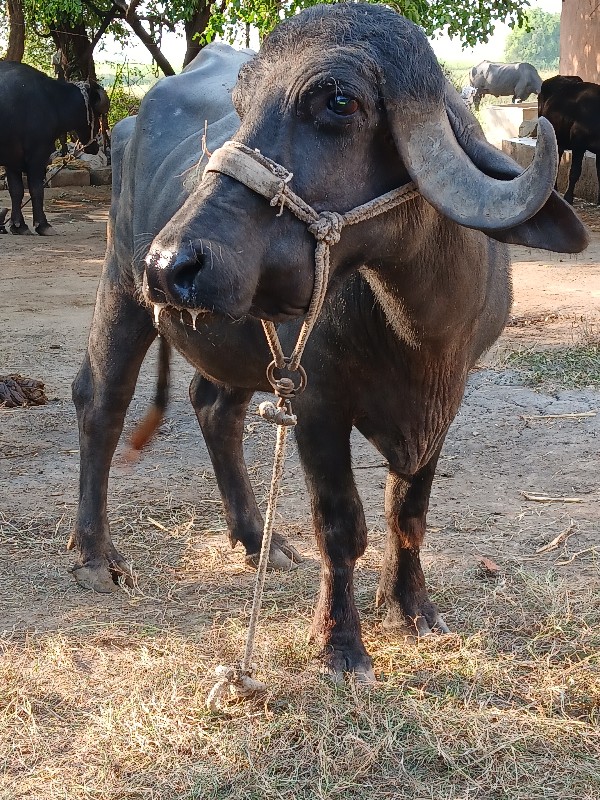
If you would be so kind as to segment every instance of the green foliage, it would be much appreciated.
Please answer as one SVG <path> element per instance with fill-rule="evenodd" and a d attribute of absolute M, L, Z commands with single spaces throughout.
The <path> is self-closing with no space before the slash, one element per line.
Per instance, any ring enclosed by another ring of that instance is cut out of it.
<path fill-rule="evenodd" d="M 324 2 L 333 3 L 337 0 L 212 0 L 142 0 L 136 9 L 154 41 L 159 44 L 163 30 L 181 30 L 183 23 L 200 18 L 203 10 L 210 6 L 211 14 L 207 27 L 199 36 L 201 45 L 219 37 L 236 44 L 243 43 L 248 28 L 256 29 L 261 40 L 283 19 L 297 14 L 302 8 Z M 521 26 L 525 24 L 528 0 L 479 0 L 475 3 L 465 0 L 387 0 L 387 4 L 423 27 L 428 36 L 444 30 L 467 46 L 488 41 L 498 20 Z M 40 39 L 47 35 L 51 29 L 63 25 L 68 29 L 83 24 L 90 40 L 99 28 L 104 17 L 114 7 L 111 0 L 23 0 L 28 21 L 28 35 Z M 124 45 L 131 33 L 123 20 L 115 19 L 107 31 Z M 45 50 L 43 46 L 38 56 L 31 50 L 30 58 L 35 64 L 45 61 Z M 532 12 L 530 18 L 535 20 L 537 12 Z M 367 0 L 374 3 L 382 0 Z"/>
<path fill-rule="evenodd" d="M 90 4 L 81 0 L 23 0 L 23 4 L 28 30 L 40 37 L 46 36 L 57 25 L 73 25 L 79 22 L 83 23 L 89 35 L 99 28 L 102 19 L 109 12 L 113 5 L 112 0 L 95 0 Z M 114 20 L 108 30 L 119 42 L 124 43 L 130 33 L 120 20 Z"/>
<path fill-rule="evenodd" d="M 557 69 L 559 56 L 560 14 L 547 13 L 539 9 L 535 9 L 527 12 L 527 25 L 523 27 L 517 27 L 510 32 L 506 40 L 505 57 L 507 61 L 526 61 L 540 68 Z"/>
<path fill-rule="evenodd" d="M 445 29 L 450 36 L 457 36 L 463 44 L 472 46 L 479 42 L 487 42 L 497 21 L 504 21 L 513 24 L 523 24 L 525 20 L 525 10 L 528 0 L 481 0 L 474 4 L 465 0 L 389 0 L 387 4 L 424 28 L 428 36 Z M 239 41 L 247 24 L 257 29 L 261 40 L 282 19 L 295 15 L 303 8 L 322 2 L 333 3 L 337 0 L 237 0 L 228 0 L 224 6 L 214 9 L 209 23 L 202 38 L 205 43 L 219 37 L 234 42 Z"/>
<path fill-rule="evenodd" d="M 51 65 L 51 61 L 55 48 L 51 39 L 43 38 L 28 34 L 25 41 L 25 52 L 22 61 L 44 72 L 54 78 L 54 74 Z"/>
<path fill-rule="evenodd" d="M 138 112 L 141 98 L 147 89 L 147 75 L 138 67 L 131 65 L 126 61 L 122 63 L 109 65 L 114 70 L 112 84 L 104 83 L 110 101 L 109 124 L 111 128 L 122 119 Z"/>
<path fill-rule="evenodd" d="M 56 48 L 50 36 L 45 36 L 39 35 L 38 25 L 38 21 L 35 4 L 24 2 L 23 7 L 25 19 L 25 52 L 22 61 L 54 77 L 54 73 L 52 69 L 51 62 L 52 56 Z"/>

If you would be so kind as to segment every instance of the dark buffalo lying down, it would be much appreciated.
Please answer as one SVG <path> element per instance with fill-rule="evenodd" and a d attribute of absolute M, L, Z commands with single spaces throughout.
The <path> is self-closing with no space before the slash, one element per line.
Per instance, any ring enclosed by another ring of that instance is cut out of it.
<path fill-rule="evenodd" d="M 473 98 L 474 105 L 477 110 L 482 99 L 487 93 L 496 96 L 512 96 L 512 103 L 525 101 L 532 93 L 538 94 L 542 83 L 541 77 L 534 66 L 526 62 L 502 63 L 495 63 L 488 61 L 484 61 L 470 69 L 470 84 L 477 90 Z"/>
<path fill-rule="evenodd" d="M 570 149 L 572 153 L 572 159 L 567 190 L 564 197 L 567 202 L 572 203 L 576 184 L 581 175 L 584 157 L 586 150 L 595 154 L 598 183 L 597 203 L 600 204 L 600 85 L 584 81 L 578 76 L 558 76 L 543 81 L 538 100 L 538 113 L 550 121 L 555 130 L 560 161 L 565 150 Z"/>
<path fill-rule="evenodd" d="M 28 187 L 32 203 L 34 229 L 43 236 L 53 232 L 43 209 L 44 184 L 47 166 L 57 139 L 69 132 L 75 132 L 87 153 L 98 153 L 98 144 L 94 137 L 98 133 L 100 116 L 108 111 L 108 98 L 103 88 L 95 83 L 78 85 L 55 80 L 25 64 L 0 61 L 0 163 L 5 169 L 12 204 L 10 231 L 15 234 L 28 233 L 21 209 L 24 194 L 23 173 L 27 175 Z"/>
<path fill-rule="evenodd" d="M 113 138 L 114 195 L 109 224 L 108 247 L 85 361 L 74 383 L 81 447 L 81 498 L 70 546 L 76 550 L 75 578 L 85 587 L 108 592 L 128 566 L 112 544 L 107 517 L 107 474 L 144 356 L 158 331 L 198 369 L 189 391 L 221 489 L 231 543 L 241 542 L 250 558 L 259 551 L 263 525 L 241 452 L 245 410 L 255 390 L 270 390 L 264 371 L 271 359 L 258 317 L 277 321 L 285 351 L 289 353 L 312 294 L 315 244 L 304 223 L 225 174 L 196 171 L 205 119 L 209 152 L 231 137 L 260 151 L 293 172 L 292 189 L 317 210 L 347 211 L 413 179 L 421 194 L 401 207 L 345 229 L 331 252 L 332 277 L 324 310 L 304 354 L 309 386 L 293 403 L 299 419 L 295 434 L 310 494 L 316 536 L 322 557 L 322 580 L 313 629 L 326 670 L 336 677 L 348 671 L 369 682 L 373 677 L 372 662 L 363 644 L 353 589 L 353 570 L 367 543 L 365 519 L 351 470 L 350 433 L 354 425 L 390 463 L 384 502 L 389 531 L 377 599 L 387 606 L 386 627 L 411 621 L 420 635 L 448 629 L 427 592 L 419 555 L 436 461 L 461 400 L 468 371 L 504 328 L 512 298 L 506 241 L 574 253 L 587 245 L 587 233 L 567 204 L 553 192 L 557 157 L 551 126 L 542 122 L 535 160 L 526 173 L 484 140 L 480 127 L 448 84 L 420 28 L 381 5 L 350 4 L 314 7 L 279 25 L 254 58 L 223 45 L 207 46 L 182 75 L 161 80 L 145 97 L 138 117 L 115 127 Z M 293 553 L 280 538 L 270 553 L 275 563 L 289 565 Z M 233 97 L 235 114 L 228 95 L 242 66 Z"/>

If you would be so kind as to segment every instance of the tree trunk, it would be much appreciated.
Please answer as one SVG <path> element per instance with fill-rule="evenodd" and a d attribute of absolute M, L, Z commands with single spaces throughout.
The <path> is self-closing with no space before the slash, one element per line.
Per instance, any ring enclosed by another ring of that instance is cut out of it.
<path fill-rule="evenodd" d="M 94 46 L 89 37 L 83 22 L 79 21 L 75 23 L 66 22 L 61 23 L 57 22 L 52 26 L 52 38 L 57 48 L 61 50 L 67 62 L 65 78 L 70 81 L 97 81 L 93 52 Z"/>
<path fill-rule="evenodd" d="M 5 61 L 14 61 L 21 62 L 24 54 L 25 44 L 25 23 L 22 0 L 7 0 L 7 8 L 9 23 L 9 31 L 8 48 L 5 57 Z"/>
<path fill-rule="evenodd" d="M 200 43 L 196 37 L 203 33 L 210 19 L 211 13 L 211 6 L 210 2 L 207 3 L 200 0 L 196 8 L 192 19 L 185 23 L 185 32 L 187 45 L 183 63 L 183 67 L 187 66 L 200 51 L 204 45 Z"/>

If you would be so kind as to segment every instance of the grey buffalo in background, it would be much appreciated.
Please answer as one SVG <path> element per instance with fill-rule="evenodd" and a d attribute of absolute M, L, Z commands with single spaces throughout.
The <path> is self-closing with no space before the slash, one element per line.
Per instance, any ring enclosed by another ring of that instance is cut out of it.
<path fill-rule="evenodd" d="M 30 233 L 21 210 L 24 193 L 23 173 L 27 175 L 28 187 L 32 203 L 34 229 L 38 234 L 47 235 L 54 232 L 47 220 L 43 207 L 44 185 L 47 166 L 56 141 L 68 132 L 75 132 L 86 153 L 96 154 L 99 148 L 96 138 L 100 125 L 100 117 L 108 112 L 109 102 L 106 92 L 98 83 L 75 84 L 56 80 L 27 65 L 15 62 L 0 62 L 0 165 L 4 166 L 12 205 L 10 220 L 10 231 L 16 234 Z"/>
<path fill-rule="evenodd" d="M 538 114 L 547 118 L 555 128 L 559 157 L 559 162 L 566 148 L 572 150 L 572 159 L 567 190 L 564 197 L 567 202 L 573 203 L 575 186 L 581 175 L 585 150 L 595 154 L 596 170 L 598 181 L 597 204 L 600 204 L 600 85 L 590 82 L 585 82 L 578 76 L 564 76 L 558 75 L 544 81 L 538 96 Z"/>
<path fill-rule="evenodd" d="M 119 124 L 113 131 L 113 191 L 107 247 L 86 357 L 72 389 L 80 426 L 80 504 L 70 544 L 76 555 L 73 573 L 83 587 L 111 592 L 119 577 L 130 580 L 127 563 L 112 543 L 106 509 L 109 469 L 142 362 L 158 332 L 197 369 L 189 390 L 220 488 L 231 543 L 241 542 L 251 562 L 260 548 L 263 522 L 244 463 L 242 442 L 246 409 L 255 390 L 270 391 L 265 372 L 271 359 L 259 318 L 276 321 L 285 353 L 290 351 L 313 292 L 315 240 L 303 223 L 231 177 L 198 167 L 206 120 L 206 148 L 212 152 L 231 137 L 292 171 L 291 188 L 317 210 L 343 213 L 413 180 L 420 193 L 406 204 L 344 230 L 332 249 L 329 293 L 302 360 L 309 377 L 307 390 L 295 399 L 297 443 L 306 478 L 322 565 L 321 587 L 312 629 L 326 671 L 338 680 L 347 671 L 368 682 L 375 677 L 363 640 L 353 589 L 354 566 L 367 545 L 367 526 L 352 471 L 350 437 L 354 425 L 390 464 L 384 503 L 389 532 L 376 601 L 387 606 L 386 627 L 412 625 L 420 635 L 449 629 L 428 594 L 420 559 L 432 480 L 446 433 L 459 407 L 470 368 L 499 335 L 510 311 L 511 289 L 507 242 L 573 253 L 586 247 L 587 234 L 570 207 L 552 190 L 558 161 L 552 127 L 542 119 L 534 161 L 526 171 L 487 143 L 478 124 L 445 78 L 421 29 L 383 5 L 354 3 L 311 7 L 277 26 L 254 57 L 219 44 L 206 47 L 181 75 L 163 79 L 144 97 L 138 117 Z M 270 554 L 275 565 L 290 566 L 295 552 L 279 536 Z"/>
<path fill-rule="evenodd" d="M 538 94 L 541 88 L 542 80 L 535 67 L 527 62 L 503 63 L 495 63 L 485 60 L 470 70 L 470 84 L 476 91 L 473 100 L 474 105 L 477 110 L 482 99 L 487 93 L 497 97 L 504 96 L 512 96 L 512 103 L 525 101 L 532 93 Z"/>

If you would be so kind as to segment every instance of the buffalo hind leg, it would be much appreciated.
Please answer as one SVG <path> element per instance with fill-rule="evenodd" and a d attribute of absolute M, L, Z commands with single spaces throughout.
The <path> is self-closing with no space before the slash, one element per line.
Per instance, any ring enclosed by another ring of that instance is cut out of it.
<path fill-rule="evenodd" d="M 431 488 L 438 456 L 437 455 L 411 478 L 406 478 L 391 470 L 388 475 L 385 496 L 385 506 L 388 529 L 385 553 L 376 602 L 378 606 L 385 603 L 388 612 L 382 626 L 389 628 L 399 628 L 408 624 L 416 629 L 418 635 L 423 636 L 435 631 L 445 633 L 449 632 L 446 624 L 428 595 L 420 559 L 420 550 L 426 531 L 426 516 Z"/>
<path fill-rule="evenodd" d="M 29 192 L 31 198 L 33 218 L 33 225 L 37 234 L 46 236 L 55 234 L 54 228 L 49 224 L 43 207 L 44 197 L 44 185 L 46 172 L 45 165 L 45 160 L 40 162 L 43 166 L 30 168 L 27 172 Z"/>
<path fill-rule="evenodd" d="M 10 233 L 19 235 L 30 234 L 30 230 L 25 222 L 22 212 L 22 206 L 24 194 L 24 188 L 23 177 L 21 171 L 12 169 L 6 167 L 5 170 L 11 201 Z"/>
<path fill-rule="evenodd" d="M 190 384 L 190 397 L 210 455 L 223 503 L 230 541 L 233 547 L 240 540 L 246 551 L 246 562 L 253 567 L 257 566 L 262 542 L 263 522 L 248 475 L 243 453 L 243 436 L 246 410 L 253 394 L 252 390 L 231 388 L 216 385 L 197 373 Z M 273 533 L 268 566 L 273 569 L 286 570 L 292 569 L 302 560 L 298 552 L 280 535 Z"/>
<path fill-rule="evenodd" d="M 363 510 L 351 469 L 350 441 L 351 421 L 342 421 L 311 407 L 317 414 L 309 414 L 309 408 L 300 409 L 296 436 L 310 497 L 316 537 L 322 560 L 320 591 L 313 622 L 312 636 L 321 649 L 318 657 L 323 663 L 325 673 L 338 683 L 347 674 L 353 674 L 358 682 L 369 684 L 375 682 L 372 661 L 362 641 L 359 613 L 355 603 L 353 581 L 356 561 L 364 553 L 367 542 L 366 524 Z"/>
<path fill-rule="evenodd" d="M 149 312 L 136 303 L 131 296 L 101 282 L 90 332 L 87 354 L 73 385 L 73 397 L 78 416 L 80 443 L 80 499 L 75 525 L 68 546 L 76 552 L 76 562 L 72 571 L 78 583 L 85 588 L 101 592 L 115 591 L 119 576 L 131 584 L 131 578 L 125 561 L 112 544 L 107 513 L 107 491 L 110 466 L 123 426 L 125 415 L 133 394 L 141 365 L 148 348 L 156 335 Z"/>
<path fill-rule="evenodd" d="M 585 153 L 585 148 L 579 148 L 573 147 L 572 152 L 572 158 L 567 191 L 564 196 L 565 201 L 572 205 L 573 204 L 575 187 L 582 173 L 583 160 Z"/>

